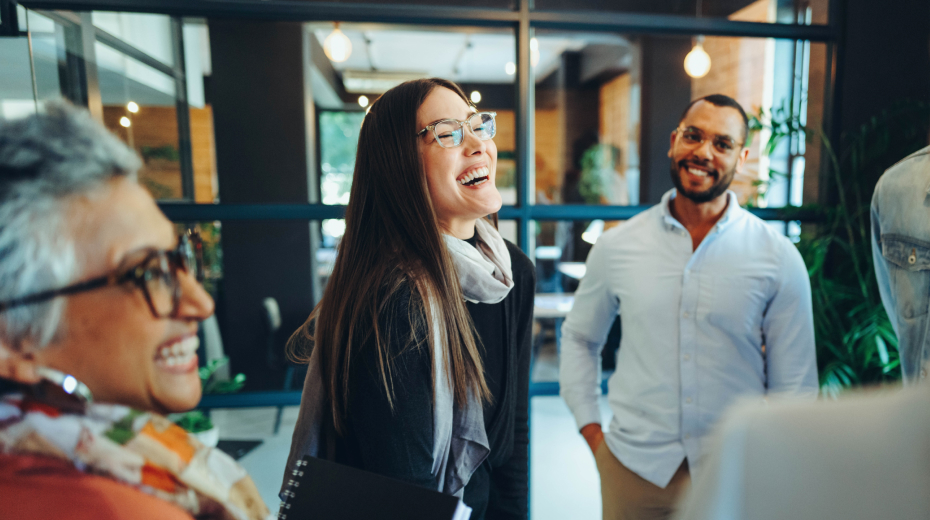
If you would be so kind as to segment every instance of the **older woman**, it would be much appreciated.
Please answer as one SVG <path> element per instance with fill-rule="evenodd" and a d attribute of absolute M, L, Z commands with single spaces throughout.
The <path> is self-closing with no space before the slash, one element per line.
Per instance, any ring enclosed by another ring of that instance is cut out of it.
<path fill-rule="evenodd" d="M 246 473 L 223 452 L 205 447 L 160 414 L 191 409 L 202 393 L 197 369 L 197 324 L 213 313 L 213 301 L 195 279 L 190 243 L 185 236 L 178 237 L 149 194 L 136 182 L 137 156 L 84 112 L 63 105 L 50 107 L 47 114 L 0 124 L 0 377 L 13 382 L 17 390 L 0 399 L 0 493 L 4 518 L 185 519 L 193 518 L 256 519 L 268 517 L 268 511 Z"/>

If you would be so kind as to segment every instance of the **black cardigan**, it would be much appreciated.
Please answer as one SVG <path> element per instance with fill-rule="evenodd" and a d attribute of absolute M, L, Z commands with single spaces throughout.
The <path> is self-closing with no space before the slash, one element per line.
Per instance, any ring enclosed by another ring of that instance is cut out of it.
<path fill-rule="evenodd" d="M 438 483 L 431 473 L 433 440 L 431 364 L 426 348 L 411 348 L 408 342 L 411 333 L 408 313 L 410 288 L 406 286 L 394 294 L 379 322 L 380 328 L 390 334 L 389 346 L 395 359 L 394 386 L 394 411 L 390 410 L 377 368 L 375 349 L 363 347 L 352 364 L 347 426 L 345 434 L 334 439 L 334 458 L 338 462 L 434 489 Z M 535 286 L 534 266 L 524 253 L 508 241 L 515 286 L 499 305 L 502 309 L 505 332 L 498 341 L 490 340 L 487 345 L 505 345 L 506 351 L 503 356 L 482 356 L 498 366 L 488 367 L 500 376 L 493 400 L 493 414 L 485 424 L 490 446 L 490 454 L 465 489 L 466 504 L 475 509 L 473 520 L 526 519 L 528 514 L 528 399 L 531 331 Z M 418 330 L 415 334 L 419 339 L 425 338 L 425 331 Z"/>

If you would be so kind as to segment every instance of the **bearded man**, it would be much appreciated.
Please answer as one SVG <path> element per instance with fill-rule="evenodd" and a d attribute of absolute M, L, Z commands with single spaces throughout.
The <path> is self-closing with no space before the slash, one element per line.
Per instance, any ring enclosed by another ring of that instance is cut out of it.
<path fill-rule="evenodd" d="M 661 203 L 603 234 L 588 255 L 586 273 L 576 293 L 574 306 L 562 327 L 560 381 L 562 393 L 594 455 L 600 475 L 604 520 L 667 518 L 700 464 L 708 431 L 734 399 L 749 396 L 763 400 L 776 393 L 817 397 L 818 383 L 810 286 L 805 264 L 796 248 L 787 238 L 739 206 L 736 195 L 727 188 L 746 163 L 748 122 L 744 109 L 733 99 L 716 93 L 690 103 L 670 137 L 671 176 L 675 187 L 663 196 Z M 622 320 L 622 338 L 614 373 L 608 381 L 608 404 L 614 416 L 605 432 L 601 426 L 599 357 L 612 322 L 619 313 Z"/>

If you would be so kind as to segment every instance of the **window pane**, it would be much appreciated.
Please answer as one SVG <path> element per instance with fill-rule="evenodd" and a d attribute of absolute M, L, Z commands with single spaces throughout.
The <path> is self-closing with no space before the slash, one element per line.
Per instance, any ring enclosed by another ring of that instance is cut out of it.
<path fill-rule="evenodd" d="M 179 231 L 195 229 L 202 238 L 205 273 L 204 286 L 216 303 L 215 317 L 204 322 L 201 327 L 204 338 L 201 365 L 228 356 L 230 365 L 221 374 L 227 376 L 243 373 L 247 377 L 243 391 L 299 390 L 303 376 L 294 376 L 301 368 L 287 362 L 284 348 L 289 337 L 308 317 L 314 305 L 314 294 L 321 292 L 328 277 L 326 262 L 327 251 L 319 245 L 319 221 L 258 221 L 230 220 L 229 221 L 185 222 L 175 223 Z"/>
<path fill-rule="evenodd" d="M 467 5 L 476 8 L 496 8 L 512 10 L 516 7 L 516 0 L 470 0 Z M 402 3 L 406 5 L 449 7 L 450 2 L 442 0 L 406 0 Z M 341 3 L 354 4 L 352 3 L 371 4 L 371 0 L 342 0 Z M 308 3 L 323 2 L 328 3 L 332 0 L 300 0 L 300 3 Z"/>
<path fill-rule="evenodd" d="M 746 206 L 777 207 L 816 201 L 820 143 L 815 138 L 808 143 L 800 132 L 785 136 L 773 127 L 790 121 L 819 130 L 823 114 L 827 58 L 825 44 L 779 39 L 715 37 L 699 38 L 538 31 L 536 49 L 535 176 L 537 204 L 631 205 L 656 203 L 673 185 L 668 155 L 670 135 L 690 101 L 711 94 L 724 94 L 737 100 L 749 115 L 759 119 L 758 131 L 750 134 L 748 159 L 730 186 Z M 699 43 L 711 61 L 709 69 L 702 77 L 690 77 L 684 66 L 685 58 Z"/>
<path fill-rule="evenodd" d="M 645 14 L 713 18 L 766 23 L 799 24 L 828 24 L 829 0 L 810 0 L 802 2 L 791 0 L 692 0 L 659 2 L 652 0 L 557 0 L 535 0 L 535 8 L 542 11 L 549 10 L 561 11 L 578 10 L 617 12 Z"/>
<path fill-rule="evenodd" d="M 56 41 L 56 36 L 64 30 L 51 20 L 31 10 L 20 9 L 19 13 L 20 29 L 25 31 L 27 23 L 32 36 L 33 58 L 30 64 L 29 45 L 27 36 L 0 38 L 0 70 L 4 71 L 0 76 L 0 117 L 11 119 L 31 114 L 46 101 L 61 98 L 63 85 L 59 77 L 60 62 L 64 62 L 66 54 Z"/>
<path fill-rule="evenodd" d="M 574 293 L 586 271 L 585 262 L 592 246 L 604 231 L 618 225 L 621 221 L 594 220 L 590 221 L 533 221 L 531 229 L 535 237 L 534 257 L 537 281 L 534 315 L 534 363 L 531 378 L 534 383 L 558 382 L 559 357 L 561 327 L 574 302 Z M 608 337 L 608 344 L 612 348 L 604 348 L 602 365 L 606 378 L 613 371 L 615 350 L 619 345 L 619 319 Z"/>
<path fill-rule="evenodd" d="M 92 12 L 92 22 L 94 26 L 112 35 L 163 63 L 174 66 L 174 46 L 171 27 L 171 18 L 166 15 L 135 13 L 111 12 Z"/>
<path fill-rule="evenodd" d="M 143 167 L 139 173 L 139 180 L 157 200 L 179 200 L 184 199 L 176 103 L 176 90 L 174 78 L 101 43 L 95 45 L 101 98 L 104 108 L 104 122 L 107 128 L 119 136 L 143 158 Z"/>

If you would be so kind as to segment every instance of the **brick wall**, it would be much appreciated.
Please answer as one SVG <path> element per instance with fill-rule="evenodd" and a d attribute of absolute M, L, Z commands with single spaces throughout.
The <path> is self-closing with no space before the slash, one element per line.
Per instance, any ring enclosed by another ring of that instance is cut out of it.
<path fill-rule="evenodd" d="M 603 84 L 600 89 L 600 112 L 599 131 L 601 143 L 613 145 L 621 151 L 620 165 L 615 165 L 615 169 L 624 176 L 631 164 L 632 152 L 631 147 L 638 146 L 639 129 L 631 124 L 631 110 L 634 110 L 631 97 L 632 93 L 632 78 L 630 73 L 625 73 Z M 614 200 L 610 203 L 621 204 L 630 202 L 629 194 L 625 195 L 626 200 Z M 631 144 L 631 133 L 635 139 Z"/>
<path fill-rule="evenodd" d="M 534 114 L 536 135 L 535 150 L 536 173 L 536 193 L 543 192 L 552 202 L 560 202 L 563 173 L 564 151 L 563 136 L 564 132 L 557 109 L 543 110 L 537 109 Z M 515 124 L 513 111 L 497 109 L 497 134 L 494 140 L 499 152 L 513 152 L 515 148 Z"/>
<path fill-rule="evenodd" d="M 766 48 L 774 43 L 769 39 L 750 38 L 706 37 L 703 47 L 711 58 L 712 65 L 708 74 L 702 78 L 692 79 L 692 100 L 711 94 L 719 93 L 732 97 L 740 103 L 748 114 L 755 114 L 762 107 L 769 108 L 770 101 L 765 99 L 766 82 L 772 79 L 767 78 L 766 63 L 766 54 L 773 51 Z M 749 156 L 742 173 L 735 176 L 731 189 L 737 193 L 741 204 L 745 204 L 750 198 L 756 195 L 757 190 L 753 183 L 760 180 L 760 139 L 755 139 L 750 148 Z M 767 22 L 771 20 L 773 3 L 769 0 L 758 0 L 730 16 L 733 20 L 757 22 Z"/>

